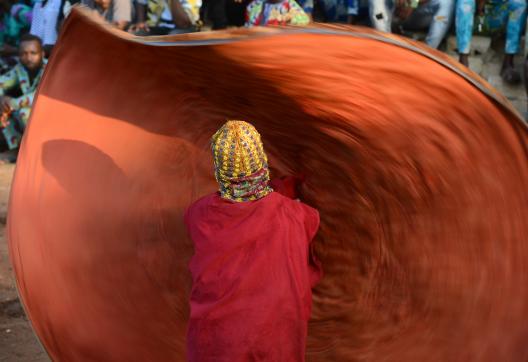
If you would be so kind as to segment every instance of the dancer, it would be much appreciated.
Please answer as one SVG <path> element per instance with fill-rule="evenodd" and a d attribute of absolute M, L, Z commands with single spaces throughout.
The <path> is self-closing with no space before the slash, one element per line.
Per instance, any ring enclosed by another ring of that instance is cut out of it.
<path fill-rule="evenodd" d="M 300 202 L 281 195 L 270 187 L 267 160 L 259 134 L 251 124 L 241 121 L 229 121 L 212 136 L 212 147 L 216 176 L 219 186 L 219 192 L 207 195 L 190 206 L 185 215 L 185 222 L 196 250 L 190 264 L 193 282 L 190 302 L 191 310 L 187 340 L 189 361 L 242 361 L 255 360 L 278 361 L 304 361 L 307 325 L 311 310 L 311 289 L 320 278 L 321 270 L 310 251 L 310 244 L 319 227 L 319 216 L 316 210 Z"/>

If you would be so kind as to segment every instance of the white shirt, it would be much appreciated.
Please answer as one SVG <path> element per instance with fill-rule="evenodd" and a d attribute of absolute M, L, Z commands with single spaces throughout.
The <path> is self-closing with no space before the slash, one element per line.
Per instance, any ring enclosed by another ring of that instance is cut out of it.
<path fill-rule="evenodd" d="M 34 5 L 30 33 L 39 37 L 42 39 L 44 45 L 54 45 L 57 40 L 57 22 L 61 5 L 61 0 L 48 0 L 44 7 L 42 4 L 42 0 L 38 0 Z"/>

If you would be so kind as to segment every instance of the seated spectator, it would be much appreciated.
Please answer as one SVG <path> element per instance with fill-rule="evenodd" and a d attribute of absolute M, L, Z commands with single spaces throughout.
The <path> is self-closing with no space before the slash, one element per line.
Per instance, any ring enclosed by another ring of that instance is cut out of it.
<path fill-rule="evenodd" d="M 0 56 L 7 56 L 16 55 L 18 52 L 18 43 L 20 36 L 28 32 L 30 28 L 31 23 L 32 7 L 22 2 L 17 2 L 11 5 L 8 0 L 0 0 Z"/>
<path fill-rule="evenodd" d="M 476 30 L 480 32 L 495 28 L 506 28 L 506 34 L 505 53 L 502 66 L 501 75 L 505 82 L 514 84 L 520 82 L 520 74 L 514 68 L 514 55 L 519 52 L 520 47 L 521 33 L 523 29 L 525 20 L 526 0 L 494 0 L 487 2 L 484 0 L 479 0 L 477 4 L 475 0 L 457 0 L 456 13 L 456 28 L 457 46 L 461 63 L 467 66 L 469 65 L 468 59 L 470 51 L 471 40 L 474 29 L 474 23 L 475 13 L 478 7 L 479 20 L 480 20 Z"/>
<path fill-rule="evenodd" d="M 96 11 L 100 15 L 109 23 L 117 27 L 118 29 L 125 30 L 131 22 L 132 12 L 132 7 L 131 0 L 82 0 L 81 3 L 86 6 Z"/>
<path fill-rule="evenodd" d="M 57 40 L 58 34 L 58 21 L 62 6 L 62 0 L 37 0 L 33 8 L 33 13 L 30 33 L 42 39 L 42 41 L 45 51 L 49 54 Z"/>
<path fill-rule="evenodd" d="M 255 0 L 249 4 L 246 11 L 246 26 L 288 25 L 307 25 L 310 21 L 309 17 L 295 0 Z"/>
<path fill-rule="evenodd" d="M 137 35 L 161 35 L 185 33 L 196 31 L 200 16 L 201 0 L 137 0 L 136 5 L 136 11 L 137 23 L 129 30 Z"/>
<path fill-rule="evenodd" d="M 28 121 L 35 92 L 42 76 L 46 62 L 41 39 L 35 36 L 27 34 L 20 39 L 19 54 L 20 61 L 15 67 L 5 74 L 0 77 L 0 108 L 3 130 L 2 130 L 8 146 L 11 150 L 18 148 L 21 137 Z M 18 93 L 19 97 L 11 97 L 6 95 L 7 92 Z"/>
<path fill-rule="evenodd" d="M 449 29 L 452 21 L 455 0 L 411 0 L 410 3 L 405 0 L 397 0 L 395 4 L 389 6 L 387 0 L 369 0 L 369 8 L 371 21 L 373 25 L 378 31 L 391 32 L 393 14 L 395 10 L 399 11 L 400 25 L 403 29 L 415 31 L 429 28 L 425 41 L 431 48 L 438 48 Z"/>

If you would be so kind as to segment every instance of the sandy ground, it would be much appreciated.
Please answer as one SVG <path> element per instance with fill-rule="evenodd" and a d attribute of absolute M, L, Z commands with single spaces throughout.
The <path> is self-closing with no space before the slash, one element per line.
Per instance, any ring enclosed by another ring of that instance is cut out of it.
<path fill-rule="evenodd" d="M 14 277 L 9 260 L 7 242 L 5 232 L 5 224 L 10 185 L 14 169 L 14 165 L 0 165 L 0 362 L 23 361 L 50 361 L 46 353 L 41 346 L 32 330 L 30 325 L 18 300 Z"/>

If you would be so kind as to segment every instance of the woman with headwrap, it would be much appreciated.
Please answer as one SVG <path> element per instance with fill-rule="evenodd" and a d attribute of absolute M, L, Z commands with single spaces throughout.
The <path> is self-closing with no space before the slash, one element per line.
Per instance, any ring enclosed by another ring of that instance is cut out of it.
<path fill-rule="evenodd" d="M 319 216 L 316 210 L 300 202 L 281 195 L 270 187 L 267 159 L 259 134 L 251 124 L 241 121 L 229 121 L 212 136 L 212 149 L 219 192 L 205 196 L 190 206 L 185 215 L 185 222 L 196 251 L 189 265 L 193 282 L 190 301 L 191 311 L 187 337 L 188 357 L 189 361 L 227 361 L 231 362 L 255 360 L 276 361 L 304 361 L 307 324 L 311 310 L 311 289 L 321 277 L 321 271 L 309 248 L 319 226 Z"/>

